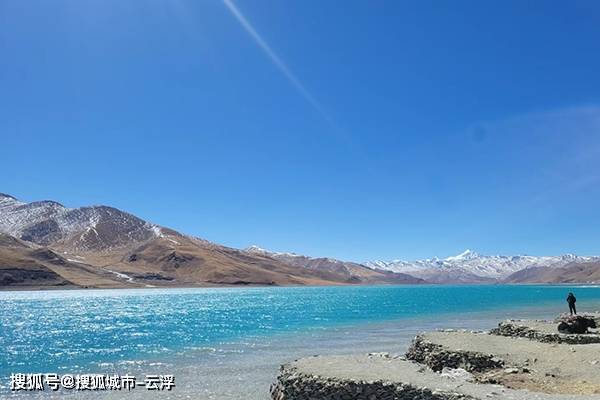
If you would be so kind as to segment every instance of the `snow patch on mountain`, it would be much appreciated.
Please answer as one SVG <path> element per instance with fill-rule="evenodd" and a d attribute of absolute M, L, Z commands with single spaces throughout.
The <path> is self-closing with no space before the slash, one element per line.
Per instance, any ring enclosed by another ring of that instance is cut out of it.
<path fill-rule="evenodd" d="M 161 227 L 142 220 L 132 215 L 114 208 L 105 206 L 98 206 L 75 208 L 68 208 L 54 201 L 39 201 L 28 203 L 24 203 L 9 195 L 0 194 L 0 232 L 31 242 L 43 245 L 47 245 L 60 243 L 75 251 L 96 250 L 106 250 L 133 242 L 137 242 L 163 236 Z"/>
<path fill-rule="evenodd" d="M 467 249 L 462 253 L 456 256 L 452 256 L 445 259 L 446 261 L 450 262 L 457 261 L 461 261 L 472 260 L 477 258 L 481 256 L 477 253 L 471 250 Z"/>
<path fill-rule="evenodd" d="M 294 253 L 286 252 L 278 252 L 267 250 L 256 245 L 252 245 L 243 250 L 246 252 L 266 256 L 274 258 L 279 257 L 304 258 L 311 258 L 306 256 L 305 256 Z"/>

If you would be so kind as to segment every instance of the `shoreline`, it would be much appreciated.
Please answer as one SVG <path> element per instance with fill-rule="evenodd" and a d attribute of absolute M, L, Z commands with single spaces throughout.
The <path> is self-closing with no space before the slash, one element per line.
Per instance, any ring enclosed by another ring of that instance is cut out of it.
<path fill-rule="evenodd" d="M 84 291 L 107 290 L 143 290 L 166 289 L 232 289 L 255 288 L 316 288 L 339 287 L 453 287 L 457 286 L 462 287 L 491 286 L 526 286 L 567 287 L 581 287 L 600 288 L 600 283 L 410 283 L 402 284 L 392 283 L 388 284 L 382 283 L 373 284 L 367 283 L 362 284 L 342 283 L 331 283 L 333 284 L 313 285 L 282 285 L 260 284 L 217 284 L 195 285 L 159 286 L 114 286 L 92 287 L 82 287 L 73 285 L 55 286 L 10 286 L 0 287 L 0 292 L 37 292 L 48 291 L 52 292 L 59 291 Z"/>
<path fill-rule="evenodd" d="M 382 399 L 409 400 L 415 398 L 427 400 L 485 399 L 496 398 L 519 400 L 600 400 L 600 383 L 597 379 L 600 369 L 600 330 L 593 328 L 589 334 L 568 334 L 555 332 L 558 320 L 543 322 L 539 320 L 504 321 L 513 326 L 513 330 L 476 331 L 445 329 L 417 334 L 404 356 L 387 353 L 372 353 L 361 355 L 314 356 L 300 359 L 282 365 L 277 378 L 270 388 L 271 400 L 306 400 L 317 398 L 324 400 L 345 399 L 367 400 Z M 596 328 L 600 322 L 600 313 L 592 313 L 587 317 Z M 523 335 L 523 327 L 528 329 L 528 335 Z"/>

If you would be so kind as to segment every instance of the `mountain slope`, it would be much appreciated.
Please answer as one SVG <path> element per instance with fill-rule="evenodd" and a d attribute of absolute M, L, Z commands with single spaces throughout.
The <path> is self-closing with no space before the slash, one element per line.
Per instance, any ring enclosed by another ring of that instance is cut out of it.
<path fill-rule="evenodd" d="M 534 267 L 525 269 L 514 273 L 504 279 L 504 283 L 600 283 L 600 262 L 593 262 L 571 263 L 561 267 L 556 268 L 546 267 Z"/>
<path fill-rule="evenodd" d="M 0 287 L 28 286 L 34 284 L 42 286 L 63 286 L 71 283 L 66 280 L 30 255 L 34 250 L 21 241 L 9 235 L 4 234 L 0 234 Z"/>
<path fill-rule="evenodd" d="M 40 246 L 30 245 L 9 235 L 0 233 L 0 287 L 85 287 L 89 285 L 96 287 L 123 287 L 121 283 L 113 278 L 112 274 L 106 272 L 85 264 L 69 261 L 51 250 Z"/>
<path fill-rule="evenodd" d="M 22 202 L 11 196 L 0 194 L 0 232 L 6 235 L 0 245 L 0 258 L 7 271 L 9 267 L 23 270 L 26 264 L 46 268 L 60 277 L 44 278 L 57 284 L 94 287 L 185 286 L 229 285 L 329 285 L 334 284 L 419 282 L 417 279 L 387 272 L 376 272 L 358 264 L 334 269 L 327 263 L 318 262 L 306 268 L 267 255 L 233 249 L 196 238 L 150 223 L 130 214 L 111 207 L 103 206 L 68 208 L 54 201 Z M 9 242 L 25 245 L 24 249 L 17 256 L 8 246 Z M 32 251 L 44 252 L 54 262 L 33 257 Z M 22 284 L 34 284 L 34 276 L 25 280 L 21 279 Z M 7 274 L 6 285 L 11 281 Z"/>
<path fill-rule="evenodd" d="M 437 283 L 558 282 L 595 282 L 598 278 L 597 265 L 600 265 L 600 258 L 566 255 L 545 257 L 523 256 L 485 256 L 468 250 L 457 256 L 413 261 L 375 261 L 363 264 L 326 258 L 313 258 L 296 254 L 271 252 L 254 246 L 245 250 L 238 250 L 179 233 L 173 230 L 153 224 L 126 212 L 107 206 L 68 208 L 54 201 L 22 202 L 9 195 L 0 194 L 0 287 L 46 286 L 117 287 L 243 285 L 321 285 L 342 284 Z"/>
<path fill-rule="evenodd" d="M 249 254 L 266 256 L 294 267 L 315 271 L 329 272 L 346 277 L 347 282 L 380 283 L 414 284 L 425 282 L 422 280 L 406 274 L 387 271 L 375 270 L 364 265 L 352 262 L 347 262 L 329 258 L 313 258 L 293 253 L 272 252 L 261 248 L 257 246 L 252 246 L 244 250 Z"/>
<path fill-rule="evenodd" d="M 54 201 L 41 201 L 29 203 L 23 203 L 11 196 L 0 194 L 0 231 L 21 239 L 41 245 L 51 245 L 63 248 L 72 252 L 101 251 L 111 250 L 135 242 L 145 241 L 158 235 L 159 227 L 142 220 L 130 214 L 111 207 L 102 206 L 75 208 L 67 208 Z"/>
<path fill-rule="evenodd" d="M 495 282 L 500 281 L 517 272 L 525 269 L 538 267 L 559 268 L 572 263 L 576 264 L 594 261 L 596 259 L 589 257 L 582 257 L 569 254 L 560 256 L 547 256 L 539 257 L 522 255 L 518 256 L 504 256 L 500 255 L 492 256 L 481 255 L 467 249 L 466 251 L 456 256 L 440 259 L 436 258 L 409 262 L 397 260 L 387 262 L 383 261 L 375 261 L 366 263 L 367 266 L 384 270 L 405 273 L 424 279 L 432 283 L 472 283 Z"/>
<path fill-rule="evenodd" d="M 242 251 L 218 245 L 172 232 L 139 244 L 135 244 L 119 251 L 92 255 L 86 254 L 83 259 L 96 265 L 105 265 L 139 281 L 154 284 L 162 283 L 168 285 L 175 284 L 193 285 L 199 283 L 210 285 L 305 285 L 309 284 L 316 285 L 346 283 L 344 276 L 326 271 L 311 271 L 294 267 L 265 256 L 248 254 Z"/>
<path fill-rule="evenodd" d="M 263 257 L 251 257 L 238 251 L 185 236 L 175 231 L 149 223 L 130 214 L 111 207 L 99 206 L 70 209 L 54 201 L 44 201 L 24 203 L 11 196 L 0 194 L 0 231 L 18 237 L 21 243 L 43 246 L 80 265 L 94 266 L 99 277 L 108 275 L 120 285 L 134 286 L 138 285 L 251 284 L 324 284 L 340 281 L 338 276 L 301 273 L 296 277 L 295 271 L 285 265 Z M 73 282 L 83 284 L 76 276 Z M 5 258 L 15 264 L 14 258 Z"/>

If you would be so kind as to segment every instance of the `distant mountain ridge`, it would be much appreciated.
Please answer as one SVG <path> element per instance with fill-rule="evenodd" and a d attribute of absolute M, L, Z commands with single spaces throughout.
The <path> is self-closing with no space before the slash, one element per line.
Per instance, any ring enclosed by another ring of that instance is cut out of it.
<path fill-rule="evenodd" d="M 361 279 L 366 282 L 371 283 L 397 283 L 408 284 L 425 283 L 420 279 L 407 274 L 399 273 L 389 273 L 392 271 L 385 271 L 371 268 L 361 264 L 353 262 L 349 262 L 325 257 L 315 258 L 288 252 L 273 252 L 254 245 L 244 249 L 248 253 L 266 256 L 296 267 L 312 270 L 329 271 L 346 276 L 349 280 L 356 279 Z"/>
<path fill-rule="evenodd" d="M 587 262 L 570 263 L 564 266 L 556 267 L 532 267 L 513 273 L 501 282 L 505 283 L 587 283 L 596 284 L 600 283 L 600 261 L 595 260 Z"/>
<path fill-rule="evenodd" d="M 482 255 L 470 250 L 466 250 L 461 254 L 443 259 L 436 258 L 412 261 L 395 260 L 391 261 L 373 261 L 365 263 L 368 267 L 401 273 L 405 273 L 425 280 L 432 283 L 470 283 L 499 282 L 520 271 L 532 268 L 561 268 L 571 264 L 592 263 L 600 261 L 599 257 L 586 257 L 569 254 L 557 256 L 534 256 L 522 255 L 512 256 L 496 255 L 492 256 Z"/>
<path fill-rule="evenodd" d="M 468 250 L 456 256 L 412 261 L 393 260 L 359 263 L 324 257 L 315 258 L 288 252 L 275 252 L 252 246 L 244 250 L 235 249 L 194 237 L 151 223 L 126 212 L 107 206 L 95 206 L 68 208 L 57 202 L 49 200 L 25 203 L 8 194 L 0 194 L 0 286 L 146 287 L 151 286 L 276 285 L 388 284 L 447 283 L 600 283 L 600 258 L 567 254 L 559 256 L 487 256 Z"/>
<path fill-rule="evenodd" d="M 129 213 L 107 206 L 95 206 L 68 208 L 55 201 L 22 202 L 10 195 L 0 193 L 0 287 L 55 286 L 106 287 L 196 286 L 247 285 L 324 285 L 378 283 L 418 283 L 423 281 L 411 276 L 381 271 L 374 271 L 359 265 L 333 269 L 329 264 L 304 266 L 265 254 L 234 249 L 181 233 L 143 220 Z"/>

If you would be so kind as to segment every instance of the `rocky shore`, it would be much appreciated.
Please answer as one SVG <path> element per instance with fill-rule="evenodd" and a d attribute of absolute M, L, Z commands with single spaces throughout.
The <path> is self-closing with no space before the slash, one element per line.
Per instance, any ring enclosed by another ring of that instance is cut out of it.
<path fill-rule="evenodd" d="M 470 399 L 559 400 L 600 400 L 600 331 L 590 328 L 585 334 L 559 333 L 556 326 L 565 319 L 553 321 L 506 321 L 490 332 L 445 330 L 420 334 L 415 339 L 405 355 L 392 356 L 386 353 L 365 355 L 304 358 L 282 366 L 277 380 L 271 387 L 272 400 L 348 400 L 403 399 L 438 400 Z M 588 318 L 600 321 L 600 313 Z"/>
<path fill-rule="evenodd" d="M 600 343 L 600 333 L 578 334 L 573 334 L 557 331 L 557 325 L 563 320 L 560 318 L 552 322 L 548 321 L 538 321 L 514 320 L 504 321 L 499 324 L 497 328 L 493 329 L 491 333 L 497 335 L 511 337 L 522 337 L 546 343 L 586 344 Z M 600 317 L 594 316 L 597 326 L 600 326 Z"/>

